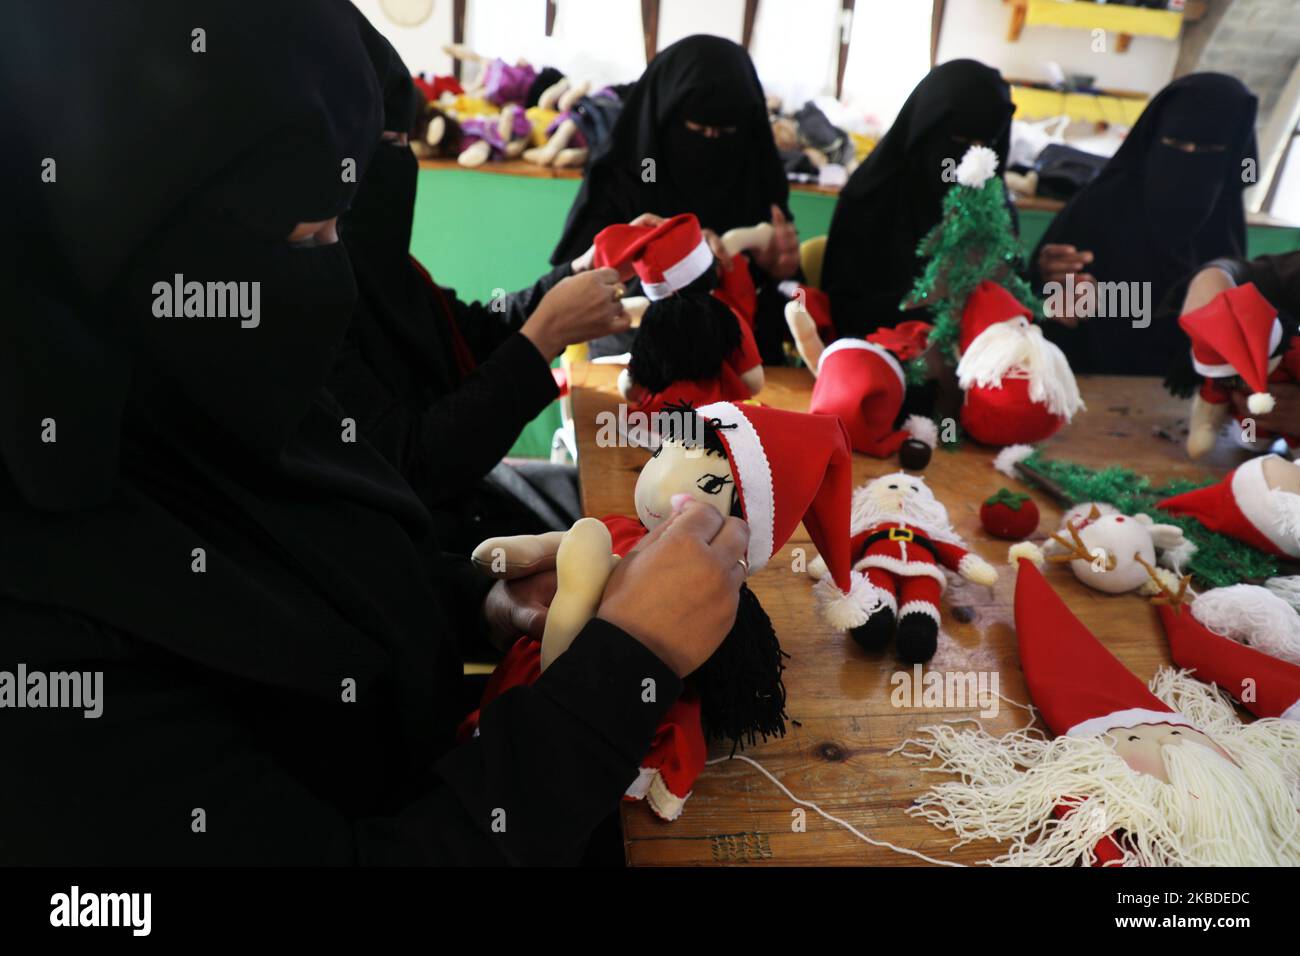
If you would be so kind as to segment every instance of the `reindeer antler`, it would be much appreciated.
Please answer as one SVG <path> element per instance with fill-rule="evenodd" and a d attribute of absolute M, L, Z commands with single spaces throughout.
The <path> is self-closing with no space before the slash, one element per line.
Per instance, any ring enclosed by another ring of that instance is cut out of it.
<path fill-rule="evenodd" d="M 1052 540 L 1066 549 L 1068 553 L 1048 556 L 1048 560 L 1054 563 L 1067 563 L 1075 560 L 1094 561 L 1097 557 L 1086 545 L 1081 538 L 1078 528 L 1073 522 L 1067 522 L 1066 527 L 1073 541 L 1066 541 L 1058 532 L 1051 535 Z M 1116 560 L 1113 555 L 1106 553 L 1106 571 L 1115 570 Z"/>
<path fill-rule="evenodd" d="M 1168 605 L 1178 612 L 1183 604 L 1188 603 L 1186 596 L 1192 575 L 1185 575 L 1181 577 L 1177 592 L 1171 591 L 1158 574 L 1156 569 L 1136 552 L 1134 558 L 1145 570 L 1148 576 L 1160 592 L 1152 597 L 1152 604 L 1159 605 Z"/>

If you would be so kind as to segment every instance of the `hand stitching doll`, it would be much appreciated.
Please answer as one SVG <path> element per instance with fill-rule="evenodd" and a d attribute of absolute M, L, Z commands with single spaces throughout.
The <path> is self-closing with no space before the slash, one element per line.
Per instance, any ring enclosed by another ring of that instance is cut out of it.
<path fill-rule="evenodd" d="M 554 536 L 489 539 L 473 552 L 476 564 L 498 577 L 518 576 L 545 567 L 553 555 L 559 580 L 541 644 L 525 636 L 516 643 L 491 679 L 483 706 L 510 687 L 532 681 L 564 650 L 597 608 L 616 555 L 627 554 L 646 533 L 671 517 L 673 496 L 686 493 L 727 515 L 738 514 L 750 524 L 749 574 L 758 573 L 802 521 L 827 558 L 833 580 L 846 587 L 850 584 L 847 538 L 828 531 L 847 525 L 852 463 L 842 427 L 834 418 L 721 402 L 695 409 L 678 405 L 664 411 L 665 437 L 639 476 L 634 497 L 636 515 L 582 520 L 557 540 Z M 647 800 L 656 814 L 670 820 L 679 815 L 707 756 L 707 738 L 730 740 L 733 748 L 784 733 L 783 653 L 771 623 L 754 593 L 743 586 L 736 623 L 716 653 L 691 678 L 689 691 L 669 709 L 628 797 Z M 475 712 L 461 729 L 471 733 L 478 723 Z"/>
<path fill-rule="evenodd" d="M 981 729 L 959 729 L 951 723 L 929 727 L 901 748 L 903 755 L 920 760 L 939 759 L 933 770 L 955 774 L 960 778 L 931 787 L 909 812 L 967 841 L 989 838 L 1010 844 L 1004 854 L 989 862 L 1000 865 L 1113 866 L 1300 865 L 1300 723 L 1266 718 L 1244 726 L 1224 696 L 1181 671 L 1161 667 L 1149 687 L 1135 677 L 1077 620 L 1029 560 L 1020 560 L 1015 600 L 1015 620 L 1021 666 L 1032 699 L 1054 740 L 1029 727 L 996 738 Z"/>
<path fill-rule="evenodd" d="M 949 523 L 947 511 L 920 477 L 901 472 L 880 477 L 853 492 L 852 521 L 848 528 L 855 579 L 848 594 L 820 579 L 814 589 L 824 619 L 833 626 L 848 631 L 865 650 L 880 650 L 894 637 L 900 658 L 908 664 L 929 661 L 936 649 L 940 622 L 939 601 L 946 584 L 944 567 L 975 583 L 990 586 L 997 582 L 997 572 L 989 563 L 967 549 Z M 822 566 L 814 561 L 809 570 L 817 577 Z"/>
<path fill-rule="evenodd" d="M 772 234 L 770 224 L 729 232 L 723 241 L 732 253 L 732 268 L 719 277 L 716 261 L 694 214 L 681 214 L 654 226 L 613 225 L 595 236 L 595 265 L 633 271 L 640 278 L 645 300 L 628 299 L 623 308 L 639 320 L 628 367 L 618 380 L 621 394 L 640 411 L 653 412 L 674 401 L 700 405 L 716 400 L 746 400 L 761 390 L 765 377 L 752 327 L 756 296 L 742 249 L 764 247 Z"/>
<path fill-rule="evenodd" d="M 1197 458 L 1212 450 L 1231 411 L 1231 393 L 1249 387 L 1248 410 L 1251 415 L 1269 414 L 1275 403 L 1268 391 L 1269 383 L 1300 381 L 1300 341 L 1292 321 L 1284 325 L 1277 311 L 1251 282 L 1222 292 L 1206 305 L 1179 318 L 1179 325 L 1191 340 L 1190 371 L 1183 366 L 1172 371 L 1166 383 L 1175 394 L 1187 394 L 1199 384 L 1193 398 L 1187 443 L 1188 457 Z M 1279 435 L 1256 429 L 1251 443 L 1239 432 L 1243 447 L 1266 450 Z M 1300 435 L 1283 435 L 1291 449 L 1300 448 Z M 1246 416 L 1233 415 L 1240 427 Z"/>

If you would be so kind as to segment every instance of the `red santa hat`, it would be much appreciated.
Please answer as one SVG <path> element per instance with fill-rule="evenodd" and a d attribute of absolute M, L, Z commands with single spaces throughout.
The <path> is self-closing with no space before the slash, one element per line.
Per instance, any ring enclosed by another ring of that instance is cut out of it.
<path fill-rule="evenodd" d="M 827 415 L 800 413 L 751 404 L 720 402 L 698 407 L 696 414 L 715 423 L 731 464 L 742 511 L 750 530 L 747 559 L 750 573 L 760 570 L 789 538 L 801 520 L 841 591 L 849 591 L 851 566 L 849 530 L 852 487 L 852 460 L 845 428 L 837 418 Z"/>
<path fill-rule="evenodd" d="M 1295 532 L 1295 516 L 1290 508 L 1280 507 L 1278 494 L 1269 487 L 1264 474 L 1264 463 L 1280 456 L 1268 455 L 1249 460 L 1216 484 L 1167 498 L 1159 503 L 1160 508 L 1172 514 L 1193 517 L 1208 529 L 1237 539 L 1259 550 L 1284 558 L 1300 558 L 1300 541 Z"/>
<path fill-rule="evenodd" d="M 598 267 L 613 267 L 621 271 L 630 264 L 640 279 L 644 295 L 652 301 L 662 299 L 689 285 L 714 266 L 715 256 L 703 237 L 697 216 L 687 213 L 674 216 L 655 226 L 640 226 L 621 224 L 608 226 L 596 235 L 594 264 Z"/>
<path fill-rule="evenodd" d="M 902 431 L 893 426 L 904 401 L 905 377 L 899 360 L 908 361 L 924 349 L 930 326 L 922 322 L 908 322 L 896 329 L 881 330 L 869 339 L 841 338 L 829 345 L 821 354 L 809 408 L 810 413 L 836 416 L 845 424 L 853 450 L 881 458 L 891 456 L 910 435 L 934 447 L 938 431 L 932 421 L 916 416 L 909 417 Z"/>
<path fill-rule="evenodd" d="M 1020 661 L 1032 701 L 1051 730 L 1059 736 L 1084 737 L 1100 735 L 1111 730 L 1147 724 L 1193 725 L 1188 719 L 1165 704 L 1107 650 L 1072 613 L 1031 561 L 1021 558 L 1015 592 L 1014 613 Z"/>
<path fill-rule="evenodd" d="M 1253 391 L 1248 400 L 1248 409 L 1253 414 L 1267 414 L 1273 410 L 1275 400 L 1267 391 L 1271 357 L 1281 341 L 1283 330 L 1277 311 L 1262 295 L 1252 282 L 1222 292 L 1203 307 L 1179 317 L 1179 324 L 1190 338 L 1193 366 L 1198 373 L 1209 378 L 1241 377 Z"/>
<path fill-rule="evenodd" d="M 958 380 L 966 395 L 961 414 L 962 428 L 977 441 L 990 445 L 1032 444 L 1046 439 L 1084 408 L 1075 380 L 1061 349 L 1043 337 L 1042 329 L 1032 321 L 1032 312 L 1000 285 L 985 279 L 973 290 L 964 307 L 959 334 L 960 361 L 957 367 Z"/>
<path fill-rule="evenodd" d="M 1168 639 L 1171 655 L 1176 666 L 1192 670 L 1198 679 L 1216 684 L 1241 701 L 1243 706 L 1256 717 L 1273 717 L 1300 721 L 1300 667 L 1211 631 L 1194 616 L 1193 605 L 1159 605 L 1158 611 Z"/>

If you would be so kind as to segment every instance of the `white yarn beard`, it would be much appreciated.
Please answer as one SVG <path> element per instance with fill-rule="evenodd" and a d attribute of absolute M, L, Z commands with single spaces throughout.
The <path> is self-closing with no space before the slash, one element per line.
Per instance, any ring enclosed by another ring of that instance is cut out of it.
<path fill-rule="evenodd" d="M 945 507 L 926 487 L 924 494 L 909 495 L 904 498 L 901 510 L 896 511 L 883 509 L 869 492 L 870 484 L 855 489 L 852 503 L 851 534 L 856 535 L 879 524 L 901 522 L 920 529 L 929 539 L 965 546 L 952 527 Z"/>
<path fill-rule="evenodd" d="M 1085 406 L 1067 359 L 1059 347 L 1044 338 L 1041 327 L 1022 318 L 992 324 L 978 335 L 961 356 L 956 370 L 960 386 L 965 391 L 973 386 L 998 387 L 1004 377 L 1027 378 L 1029 382 L 1029 398 L 1036 403 L 1044 404 L 1052 414 L 1063 417 L 1068 421 Z"/>
<path fill-rule="evenodd" d="M 1240 584 L 1214 589 L 1200 594 L 1191 604 L 1192 615 L 1210 631 L 1285 661 L 1300 665 L 1300 614 L 1285 600 L 1266 588 L 1253 585 Z"/>
<path fill-rule="evenodd" d="M 1152 682 L 1152 692 L 1183 713 L 1233 757 L 1234 765 L 1208 748 L 1189 742 L 1162 750 L 1170 784 L 1131 769 L 1102 737 L 1046 739 L 1037 729 L 1023 729 L 998 737 L 945 724 L 923 728 L 921 737 L 907 741 L 903 754 L 914 759 L 940 761 L 926 771 L 955 774 L 959 779 L 932 786 L 908 812 L 960 837 L 958 845 L 985 838 L 1008 844 L 1005 854 L 984 862 L 994 865 L 1072 866 L 1079 860 L 1091 866 L 1098 841 L 1121 830 L 1122 866 L 1300 865 L 1300 724 L 1272 719 L 1241 725 L 1228 700 L 1183 672 L 1163 669 Z M 1077 809 L 1057 820 L 1052 811 L 1065 803 Z"/>
<path fill-rule="evenodd" d="M 1300 541 L 1300 495 L 1279 489 L 1270 489 L 1268 493 L 1268 511 L 1277 530 L 1294 541 Z"/>

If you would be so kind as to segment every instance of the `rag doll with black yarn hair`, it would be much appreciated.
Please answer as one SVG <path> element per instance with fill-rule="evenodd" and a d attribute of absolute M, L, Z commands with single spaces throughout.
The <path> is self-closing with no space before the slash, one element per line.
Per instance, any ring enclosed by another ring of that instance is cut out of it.
<path fill-rule="evenodd" d="M 597 264 L 632 270 L 640 277 L 645 295 L 624 300 L 624 307 L 637 329 L 630 351 L 629 365 L 619 377 L 619 391 L 639 411 L 653 412 L 675 401 L 697 406 L 716 401 L 742 401 L 755 396 L 765 383 L 762 362 L 753 329 L 758 300 L 745 251 L 764 247 L 771 237 L 769 223 L 730 230 L 719 239 L 728 261 L 722 269 L 693 215 L 683 214 L 650 226 L 613 226 L 596 236 Z"/>
<path fill-rule="evenodd" d="M 555 568 L 558 588 L 549 609 L 542 641 L 521 636 L 494 674 L 482 702 L 483 706 L 510 687 L 531 682 L 563 652 L 598 608 L 607 581 L 619 557 L 630 552 L 648 531 L 673 518 L 675 496 L 686 494 L 728 516 L 744 517 L 752 529 L 746 565 L 751 576 L 782 546 L 805 515 L 813 515 L 827 499 L 838 496 L 840 510 L 847 515 L 852 466 L 842 425 L 834 418 L 721 402 L 695 409 L 685 404 L 668 405 L 659 415 L 660 444 L 639 475 L 634 496 L 636 517 L 581 518 L 568 532 L 489 539 L 473 551 L 476 565 L 496 578 L 522 577 Z M 785 732 L 784 654 L 772 624 L 753 591 L 742 584 L 736 620 L 720 647 L 688 680 L 688 689 L 667 713 L 628 797 L 645 798 L 660 817 L 675 819 L 706 760 L 708 739 L 730 741 L 733 750 Z M 794 482 L 781 479 L 786 462 L 803 477 Z M 477 711 L 468 718 L 462 732 L 471 734 L 477 725 Z M 747 503 L 745 487 L 762 489 Z M 806 521 L 820 529 L 821 523 L 811 516 Z"/>

